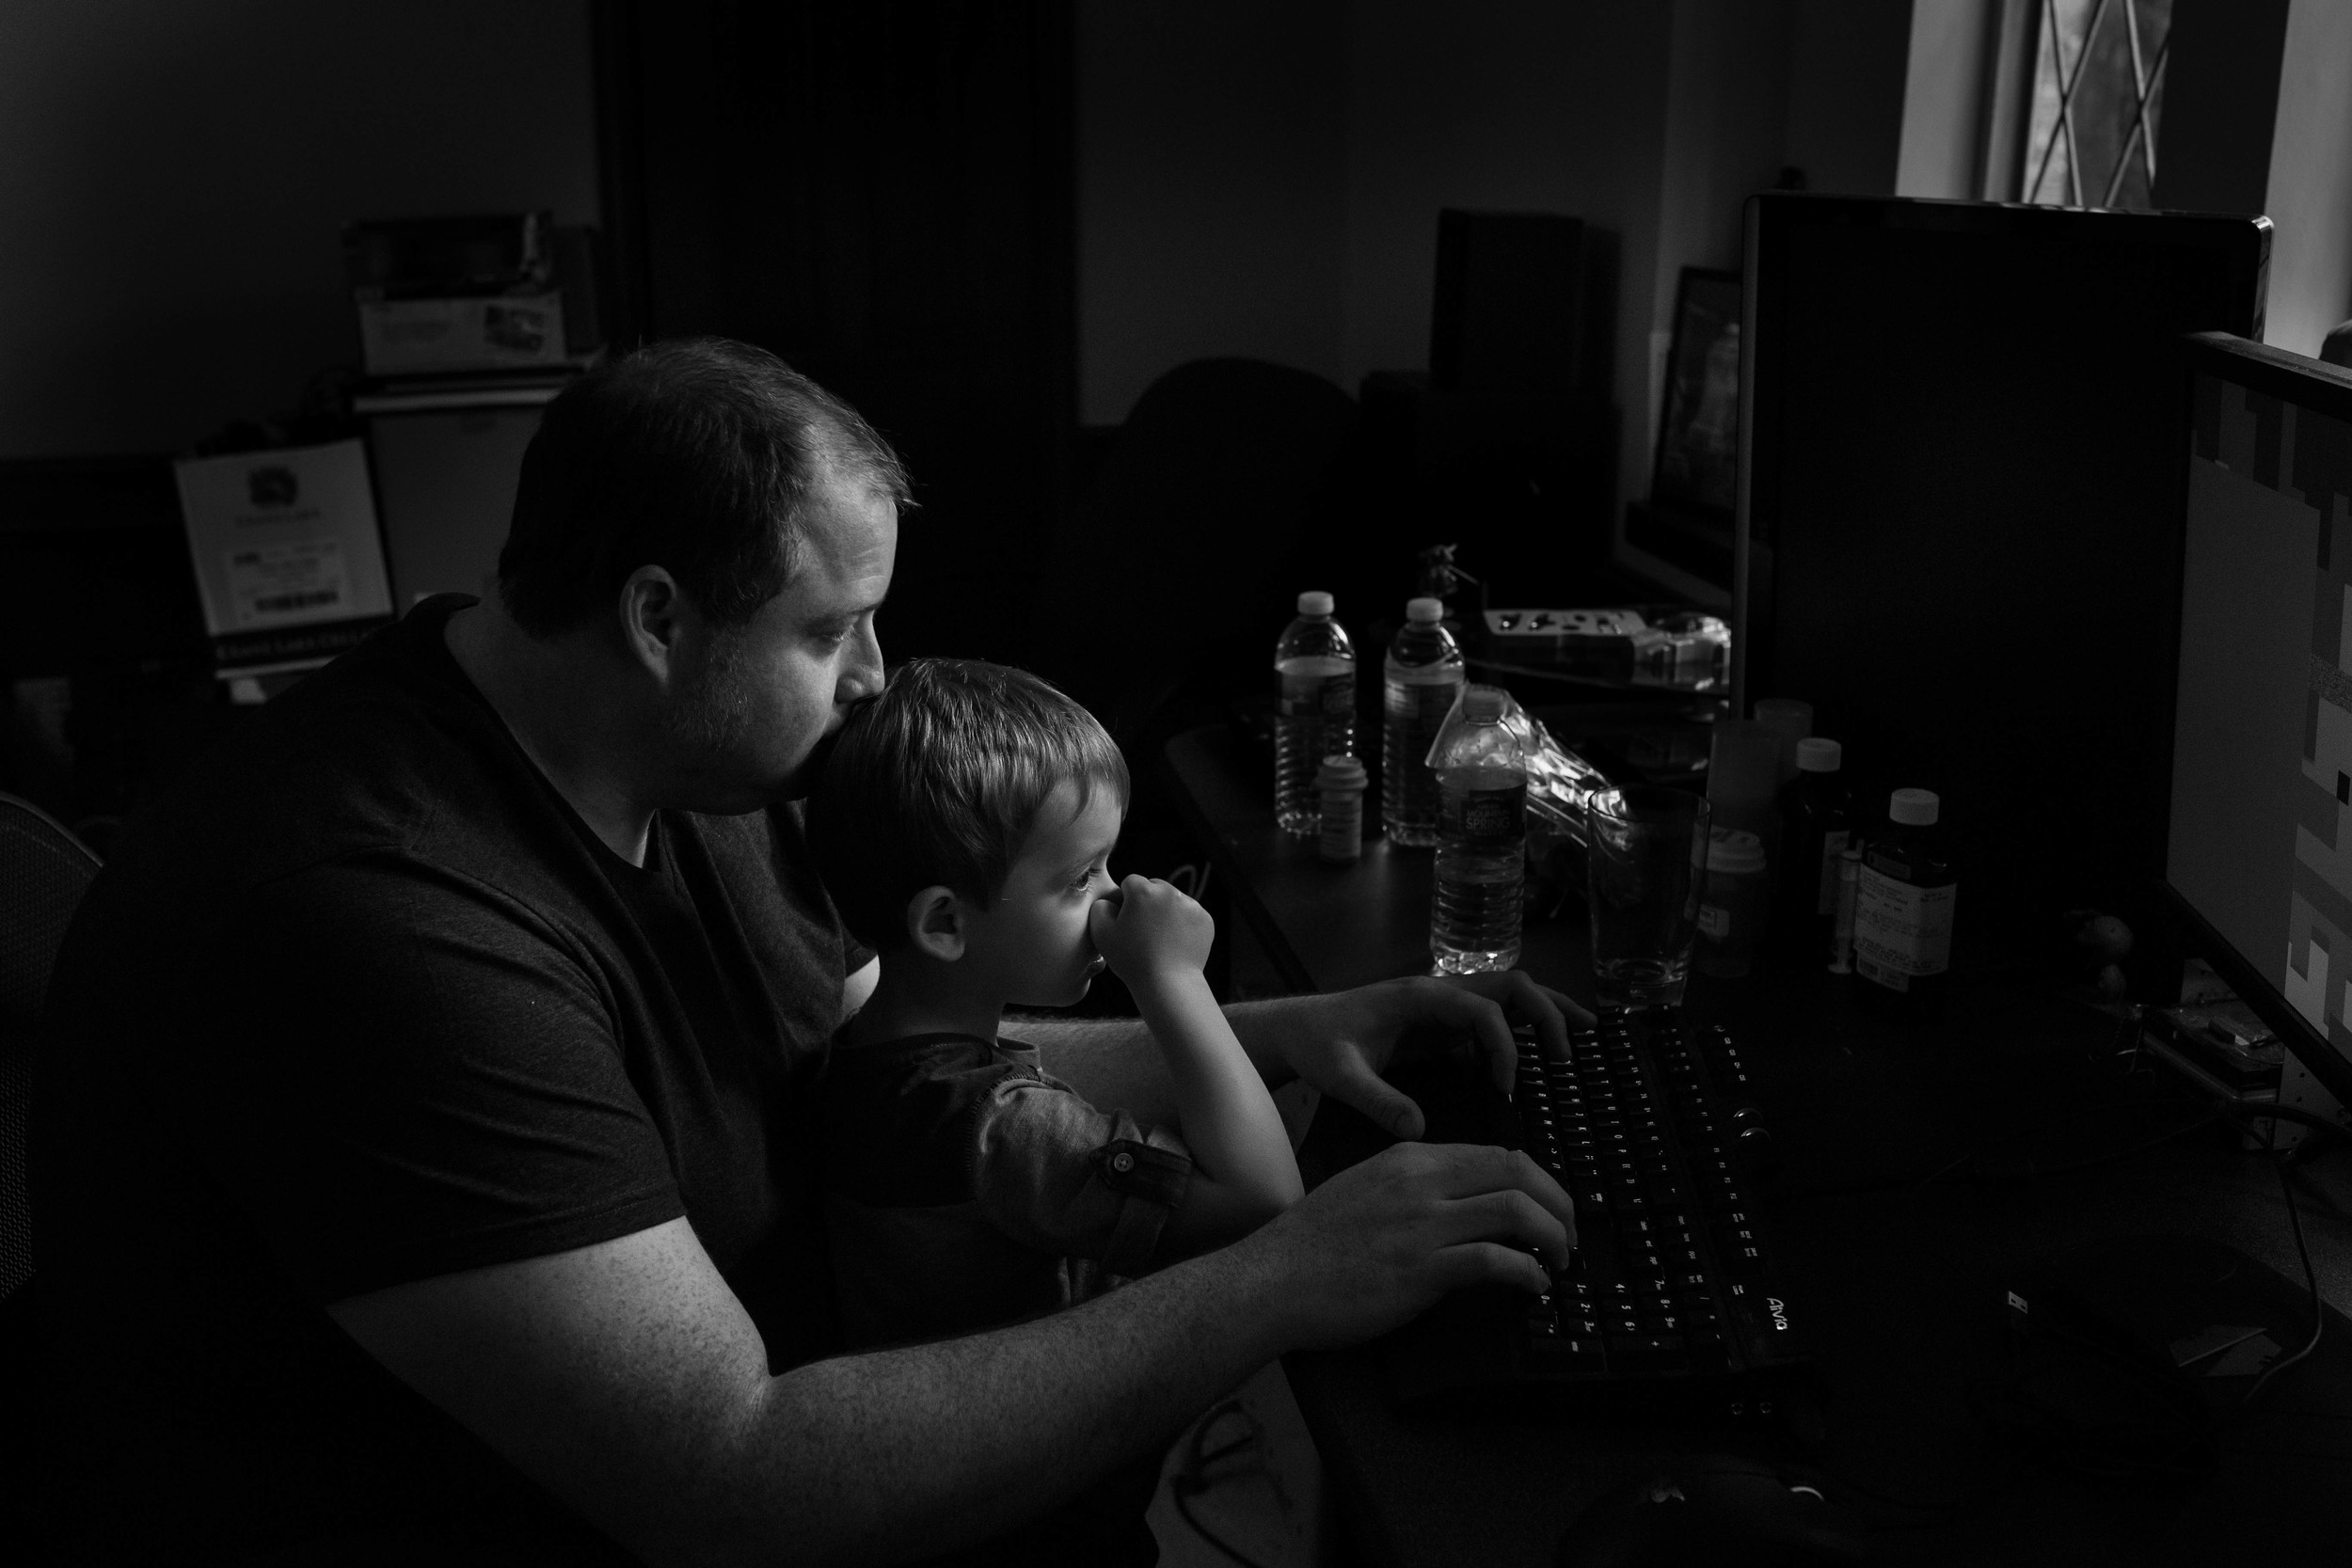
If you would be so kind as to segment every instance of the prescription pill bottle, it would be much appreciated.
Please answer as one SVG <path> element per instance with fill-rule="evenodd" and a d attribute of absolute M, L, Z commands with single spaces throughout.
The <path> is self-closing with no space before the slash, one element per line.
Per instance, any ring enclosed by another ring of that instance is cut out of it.
<path fill-rule="evenodd" d="M 1705 888 L 1698 912 L 1694 962 L 1701 974 L 1721 978 L 1743 977 L 1752 970 L 1768 907 L 1767 853 L 1756 832 L 1717 827 L 1710 831 Z"/>
<path fill-rule="evenodd" d="M 1855 894 L 1852 958 L 1857 994 L 1896 1013 L 1924 1017 L 1940 1013 L 1948 985 L 1957 878 L 1942 829 L 1940 797 L 1923 788 L 1894 790 L 1889 804 L 1887 828 L 1871 836 L 1862 854 Z"/>

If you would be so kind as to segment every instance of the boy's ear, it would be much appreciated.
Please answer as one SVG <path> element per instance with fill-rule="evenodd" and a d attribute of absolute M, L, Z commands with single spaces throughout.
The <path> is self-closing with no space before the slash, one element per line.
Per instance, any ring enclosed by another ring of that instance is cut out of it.
<path fill-rule="evenodd" d="M 906 907 L 906 924 L 912 946 L 934 959 L 952 962 L 963 957 L 966 937 L 964 902 L 953 890 L 941 884 L 922 889 L 911 896 Z"/>

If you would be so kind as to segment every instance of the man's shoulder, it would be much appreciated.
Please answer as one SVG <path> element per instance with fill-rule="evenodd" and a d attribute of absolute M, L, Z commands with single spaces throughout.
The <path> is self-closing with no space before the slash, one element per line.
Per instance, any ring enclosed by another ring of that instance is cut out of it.
<path fill-rule="evenodd" d="M 129 824 L 117 857 L 126 874 L 168 883 L 193 882 L 215 890 L 248 887 L 350 855 L 396 850 L 489 870 L 499 863 L 520 818 L 546 815 L 487 706 L 465 688 L 438 641 L 450 606 L 428 604 L 248 717 Z"/>

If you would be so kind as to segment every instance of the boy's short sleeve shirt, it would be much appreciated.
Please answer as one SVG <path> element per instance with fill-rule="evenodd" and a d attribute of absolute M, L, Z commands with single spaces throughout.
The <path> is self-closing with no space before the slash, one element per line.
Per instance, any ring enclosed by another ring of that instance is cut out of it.
<path fill-rule="evenodd" d="M 1151 1267 L 1166 1221 L 1182 1200 L 1193 1165 L 1180 1136 L 1097 1107 L 1042 1069 L 1034 1047 L 960 1035 L 937 1035 L 834 1052 L 824 1091 L 826 1206 L 845 1333 L 854 1346 L 899 1342 L 972 1331 L 1068 1306 Z"/>

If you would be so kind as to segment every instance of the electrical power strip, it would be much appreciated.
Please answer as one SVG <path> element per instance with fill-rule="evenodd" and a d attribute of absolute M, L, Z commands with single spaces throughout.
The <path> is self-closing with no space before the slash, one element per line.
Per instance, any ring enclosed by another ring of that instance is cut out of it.
<path fill-rule="evenodd" d="M 1550 647 L 1629 643 L 1647 627 L 1642 614 L 1629 610 L 1502 609 L 1483 611 L 1487 635 L 1501 643 Z"/>

